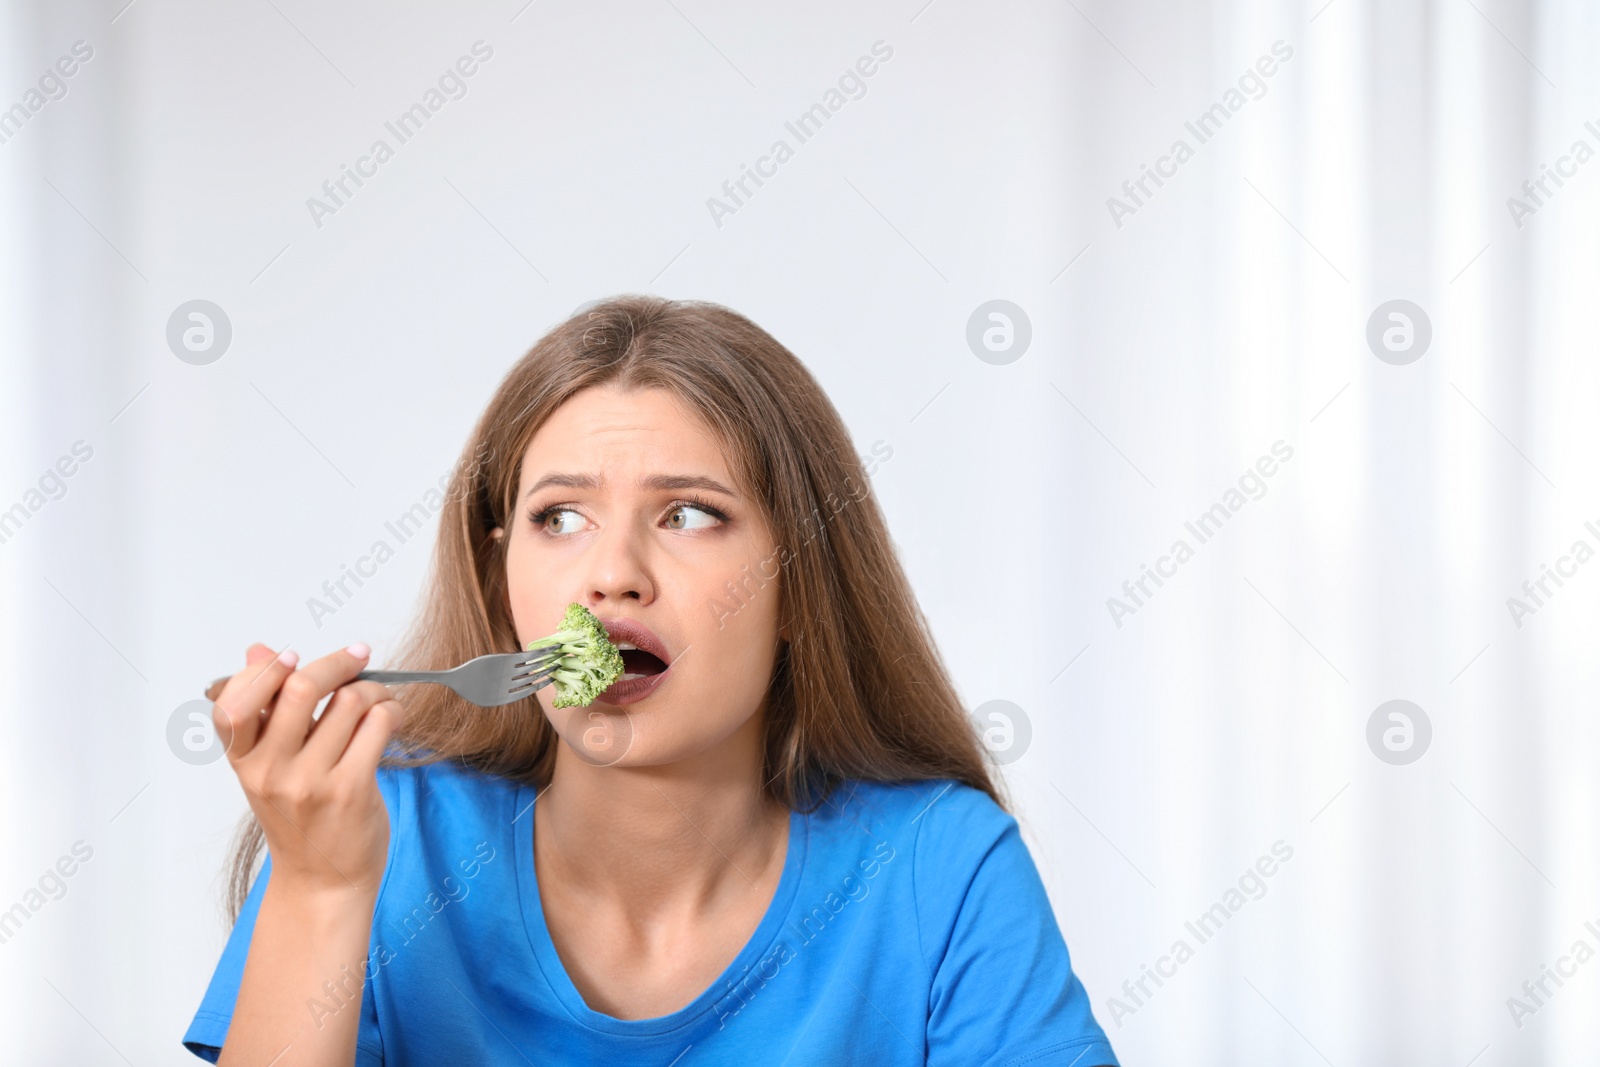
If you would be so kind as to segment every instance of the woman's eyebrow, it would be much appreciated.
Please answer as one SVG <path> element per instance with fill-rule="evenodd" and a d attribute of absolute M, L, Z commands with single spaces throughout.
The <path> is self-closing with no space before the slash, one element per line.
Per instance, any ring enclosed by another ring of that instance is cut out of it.
<path fill-rule="evenodd" d="M 602 487 L 602 480 L 593 475 L 581 474 L 551 473 L 541 477 L 530 489 L 524 498 L 530 497 L 547 487 L 561 487 L 579 489 L 596 489 Z"/>
<path fill-rule="evenodd" d="M 638 484 L 641 489 L 656 491 L 699 489 L 720 493 L 734 499 L 738 499 L 738 494 L 712 478 L 694 475 L 655 474 L 642 477 Z M 602 490 L 605 486 L 604 478 L 593 474 L 551 473 L 543 476 L 531 487 L 525 499 L 548 487 L 559 487 L 590 490 Z"/>
<path fill-rule="evenodd" d="M 657 491 L 672 491 L 694 489 L 701 489 L 722 494 L 736 500 L 739 494 L 710 477 L 693 475 L 676 475 L 656 474 L 639 479 L 639 486 L 643 489 Z"/>

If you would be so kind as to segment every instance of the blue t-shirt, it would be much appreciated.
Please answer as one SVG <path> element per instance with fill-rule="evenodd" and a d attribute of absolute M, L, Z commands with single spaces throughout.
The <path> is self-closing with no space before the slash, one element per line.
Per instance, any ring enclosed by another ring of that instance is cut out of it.
<path fill-rule="evenodd" d="M 1118 1063 L 1076 976 L 1037 870 L 1013 820 L 982 792 L 948 780 L 893 784 L 848 782 L 811 814 L 792 813 L 786 860 L 773 900 L 752 937 L 720 978 L 681 1009 L 661 1017 L 625 1021 L 589 1008 L 568 976 L 546 927 L 533 860 L 533 787 L 443 762 L 416 768 L 379 768 L 378 781 L 392 822 L 387 866 L 376 904 L 359 1017 L 357 1065 L 517 1064 L 533 1067 L 740 1064 L 990 1067 L 1094 1067 Z M 259 904 L 272 867 L 268 857 L 243 909 L 183 1043 L 200 1057 L 215 1062 L 229 1025 Z M 308 1022 L 354 1006 L 355 968 L 306 1002 Z"/>

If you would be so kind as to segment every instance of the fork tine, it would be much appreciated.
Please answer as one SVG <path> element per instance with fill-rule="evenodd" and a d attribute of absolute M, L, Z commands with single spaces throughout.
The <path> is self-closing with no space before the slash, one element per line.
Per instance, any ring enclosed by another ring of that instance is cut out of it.
<path fill-rule="evenodd" d="M 512 676 L 510 692 L 519 692 L 525 690 L 530 685 L 537 687 L 551 683 L 556 667 L 554 663 L 542 669 L 519 673 Z"/>
<path fill-rule="evenodd" d="M 547 675 L 557 670 L 560 664 L 554 660 L 529 667 L 520 664 L 516 666 L 513 678 L 518 679 L 526 678 L 532 675 Z"/>

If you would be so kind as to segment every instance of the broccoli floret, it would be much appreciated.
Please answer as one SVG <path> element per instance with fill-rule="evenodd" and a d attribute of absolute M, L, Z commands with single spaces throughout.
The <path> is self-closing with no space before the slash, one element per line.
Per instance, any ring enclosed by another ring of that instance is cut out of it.
<path fill-rule="evenodd" d="M 597 617 L 581 604 L 573 603 L 568 606 L 559 629 L 554 635 L 531 642 L 526 649 L 533 652 L 559 646 L 561 653 L 553 677 L 556 693 L 553 707 L 587 706 L 624 672 L 624 661 L 620 651 L 611 643 L 607 632 Z"/>

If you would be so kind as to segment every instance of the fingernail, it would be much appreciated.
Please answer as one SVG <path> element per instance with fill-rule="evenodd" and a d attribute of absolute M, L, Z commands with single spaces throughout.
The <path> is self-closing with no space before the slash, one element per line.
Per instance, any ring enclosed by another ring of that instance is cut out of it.
<path fill-rule="evenodd" d="M 346 651 L 355 658 L 360 659 L 366 659 L 370 654 L 370 649 L 367 644 L 358 642 L 347 647 Z"/>
<path fill-rule="evenodd" d="M 278 656 L 278 660 L 286 666 L 292 669 L 298 662 L 299 658 L 298 653 L 292 650 L 286 650 Z"/>

